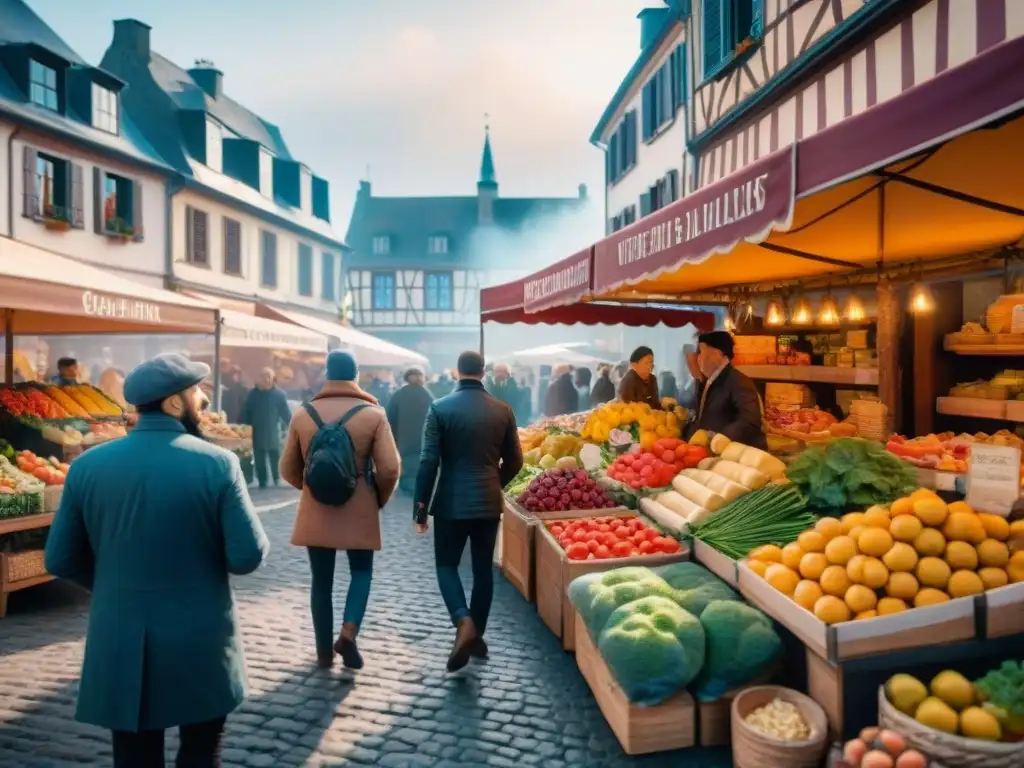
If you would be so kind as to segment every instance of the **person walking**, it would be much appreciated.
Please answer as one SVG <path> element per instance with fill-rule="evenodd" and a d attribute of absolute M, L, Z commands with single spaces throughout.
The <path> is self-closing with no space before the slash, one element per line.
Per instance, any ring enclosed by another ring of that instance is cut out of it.
<path fill-rule="evenodd" d="M 579 395 L 573 380 L 573 369 L 571 365 L 565 364 L 560 364 L 553 367 L 551 374 L 551 379 L 544 398 L 544 416 L 551 417 L 575 413 L 579 411 Z"/>
<path fill-rule="evenodd" d="M 401 474 L 399 486 L 403 493 L 413 494 L 422 446 L 423 428 L 428 410 L 434 399 L 424 385 L 425 377 L 423 370 L 415 366 L 406 371 L 404 378 L 406 383 L 392 397 L 386 408 L 388 420 L 396 441 L 401 459 Z"/>
<path fill-rule="evenodd" d="M 414 526 L 421 535 L 429 531 L 428 514 L 435 518 L 434 547 L 438 586 L 457 633 L 447 664 L 451 673 L 465 666 L 472 655 L 482 659 L 489 653 L 484 637 L 493 596 L 493 558 L 502 509 L 502 490 L 518 473 L 524 464 L 513 409 L 487 393 L 483 385 L 484 357 L 476 351 L 461 353 L 457 369 L 459 380 L 453 393 L 434 402 L 428 411 L 414 499 Z M 458 570 L 467 541 L 470 547 L 473 581 L 471 600 L 468 606 Z"/>
<path fill-rule="evenodd" d="M 574 382 L 578 395 L 578 412 L 591 409 L 590 391 L 592 376 L 591 370 L 587 367 L 580 367 L 576 369 L 574 376 Z"/>
<path fill-rule="evenodd" d="M 222 399 L 222 409 L 229 424 L 239 424 L 242 420 L 248 393 L 243 378 L 243 374 L 240 366 L 234 365 L 228 369 L 225 379 L 225 387 Z"/>
<path fill-rule="evenodd" d="M 612 366 L 609 364 L 600 364 L 597 370 L 598 375 L 590 394 L 590 404 L 593 406 L 598 406 L 615 399 L 615 386 L 611 379 Z"/>
<path fill-rule="evenodd" d="M 381 550 L 380 511 L 394 493 L 400 475 L 400 459 L 386 414 L 374 397 L 359 387 L 357 361 L 351 353 L 336 349 L 327 356 L 325 385 L 308 406 L 297 411 L 291 421 L 280 463 L 281 476 L 301 493 L 290 544 L 307 548 L 311 572 L 310 606 L 314 629 L 317 664 L 323 668 L 332 667 L 335 653 L 341 656 L 345 667 L 360 670 L 364 664 L 356 639 L 366 611 L 371 586 L 374 552 Z M 310 443 L 320 428 L 307 408 L 312 410 L 323 424 L 339 423 L 349 435 L 358 476 L 352 497 L 338 507 L 318 502 L 305 482 Z M 341 630 L 335 641 L 334 633 L 333 591 L 337 550 L 346 550 L 350 574 Z"/>
<path fill-rule="evenodd" d="M 141 364 L 125 378 L 125 398 L 138 410 L 138 422 L 127 437 L 91 448 L 72 464 L 45 548 L 45 568 L 53 575 L 76 582 L 93 593 L 75 718 L 112 731 L 114 768 L 164 766 L 164 731 L 180 726 L 179 766 L 206 768 L 220 765 L 219 751 L 226 718 L 245 699 L 247 683 L 242 646 L 229 576 L 249 574 L 262 565 L 270 546 L 248 495 L 237 456 L 200 438 L 199 413 L 207 404 L 197 385 L 209 374 L 209 367 L 170 353 Z"/>
<path fill-rule="evenodd" d="M 270 368 L 264 368 L 255 386 L 246 399 L 242 422 L 252 426 L 253 448 L 256 476 L 260 488 L 265 489 L 268 485 L 268 469 L 274 485 L 279 485 L 280 481 L 278 466 L 281 450 L 282 428 L 287 427 L 291 420 L 291 414 L 285 393 L 277 386 L 274 371 Z"/>

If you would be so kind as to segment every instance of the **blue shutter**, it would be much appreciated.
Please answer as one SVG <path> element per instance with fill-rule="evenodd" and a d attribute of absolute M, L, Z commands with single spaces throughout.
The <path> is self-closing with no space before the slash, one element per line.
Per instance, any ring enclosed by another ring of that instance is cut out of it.
<path fill-rule="evenodd" d="M 609 143 L 608 156 L 609 180 L 613 182 L 617 180 L 619 175 L 619 164 L 618 160 L 619 142 L 619 132 L 618 130 L 613 134 Z"/>
<path fill-rule="evenodd" d="M 628 128 L 627 130 L 628 138 L 627 148 L 628 152 L 628 159 L 626 164 L 626 168 L 630 168 L 636 163 L 637 159 L 638 138 L 637 133 L 637 114 L 635 109 L 629 113 L 629 118 L 627 122 Z"/>
<path fill-rule="evenodd" d="M 687 71 L 687 54 L 686 45 L 683 44 L 677 47 L 677 73 L 678 87 L 676 105 L 681 106 L 686 105 L 688 96 Z"/>
<path fill-rule="evenodd" d="M 668 198 L 666 202 L 674 202 L 679 199 L 679 172 L 673 169 L 669 172 L 667 180 Z"/>
<path fill-rule="evenodd" d="M 642 194 L 640 198 L 640 215 L 642 219 L 651 212 L 651 197 L 649 191 Z"/>
<path fill-rule="evenodd" d="M 751 0 L 752 6 L 752 21 L 750 31 L 750 37 L 756 40 L 761 38 L 763 34 L 763 18 L 764 4 L 765 0 Z"/>
<path fill-rule="evenodd" d="M 335 290 L 335 280 L 334 276 L 335 266 L 334 254 L 327 252 L 322 252 L 321 256 L 322 268 L 322 280 L 321 295 L 322 299 L 329 301 L 334 301 L 336 297 Z"/>
<path fill-rule="evenodd" d="M 662 111 L 662 122 L 668 122 L 674 117 L 676 109 L 676 103 L 673 97 L 673 63 L 670 59 L 662 68 L 660 72 L 661 82 L 661 95 L 659 101 Z"/>
<path fill-rule="evenodd" d="M 704 78 L 708 77 L 715 73 L 723 59 L 723 50 L 725 43 L 722 38 L 723 18 L 723 0 L 705 0 L 702 7 L 703 15 L 703 48 Z"/>
<path fill-rule="evenodd" d="M 642 132 L 643 139 L 646 141 L 652 135 L 653 131 L 651 127 L 653 122 L 652 116 L 653 112 L 652 93 L 652 83 L 649 82 L 643 86 L 642 93 L 642 113 L 643 117 Z"/>

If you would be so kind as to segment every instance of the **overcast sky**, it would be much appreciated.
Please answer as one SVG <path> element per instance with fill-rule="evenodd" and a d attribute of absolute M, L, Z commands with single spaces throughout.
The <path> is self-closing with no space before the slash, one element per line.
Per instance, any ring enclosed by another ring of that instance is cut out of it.
<path fill-rule="evenodd" d="M 478 174 L 485 112 L 489 114 L 500 193 L 506 196 L 572 196 L 582 181 L 603 201 L 602 155 L 588 140 L 595 123 L 639 52 L 639 9 L 660 3 L 649 0 L 293 0 L 28 0 L 31 6 L 85 59 L 97 63 L 111 40 L 113 18 L 134 17 L 152 26 L 152 47 L 187 69 L 197 58 L 211 59 L 223 71 L 225 92 L 282 129 L 291 152 L 331 182 L 334 225 L 344 235 L 358 182 L 369 171 L 375 193 L 390 195 L 473 194 Z"/>

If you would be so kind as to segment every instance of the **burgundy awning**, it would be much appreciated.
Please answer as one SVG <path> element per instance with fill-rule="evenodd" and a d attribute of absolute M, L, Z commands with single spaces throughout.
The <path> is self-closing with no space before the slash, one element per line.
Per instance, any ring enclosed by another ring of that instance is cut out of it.
<path fill-rule="evenodd" d="M 767 238 L 775 228 L 787 229 L 792 216 L 795 182 L 795 147 L 787 147 L 754 163 L 729 177 L 696 192 L 607 237 L 594 246 L 593 292 L 598 295 L 609 293 L 619 288 L 655 278 L 662 273 L 675 271 L 685 264 L 699 264 L 714 254 L 729 252 L 741 241 L 759 242 Z"/>
<path fill-rule="evenodd" d="M 715 318 L 713 313 L 703 311 L 670 309 L 640 305 L 601 303 L 582 303 L 554 307 L 534 313 L 527 312 L 521 307 L 512 307 L 481 314 L 481 321 L 502 324 L 513 324 L 517 323 L 555 325 L 623 325 L 631 327 L 652 327 L 661 324 L 674 328 L 680 328 L 690 324 L 702 331 L 714 330 Z M 506 284 L 494 288 L 504 288 L 510 284 Z"/>

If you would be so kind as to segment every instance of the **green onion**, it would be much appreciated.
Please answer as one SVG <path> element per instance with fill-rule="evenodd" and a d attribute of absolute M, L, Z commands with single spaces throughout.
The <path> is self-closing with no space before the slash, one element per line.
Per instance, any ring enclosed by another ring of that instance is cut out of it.
<path fill-rule="evenodd" d="M 795 540 L 799 535 L 814 523 L 814 516 L 807 509 L 807 501 L 797 488 L 791 485 L 783 486 L 775 485 L 753 491 L 727 505 L 705 521 L 691 528 L 691 535 L 733 559 L 741 559 L 754 549 L 765 544 L 785 545 Z"/>

